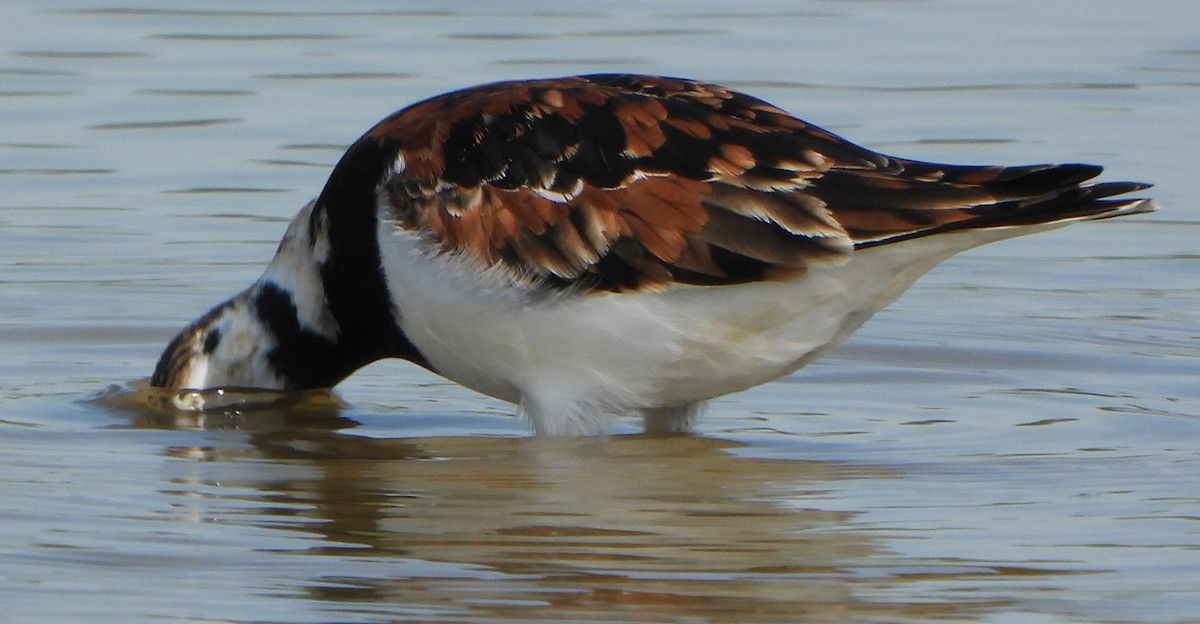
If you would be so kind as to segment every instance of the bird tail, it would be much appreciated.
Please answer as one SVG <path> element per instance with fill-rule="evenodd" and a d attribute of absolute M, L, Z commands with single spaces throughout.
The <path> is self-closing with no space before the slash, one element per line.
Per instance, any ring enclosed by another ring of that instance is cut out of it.
<path fill-rule="evenodd" d="M 1103 172 L 1100 166 L 1085 164 L 1046 164 L 1006 167 L 948 165 L 892 159 L 892 167 L 882 170 L 841 170 L 827 172 L 812 191 L 827 203 L 860 249 L 952 231 L 1045 226 L 1152 212 L 1157 208 L 1150 199 L 1119 196 L 1149 188 L 1149 184 L 1134 182 L 1085 183 Z"/>

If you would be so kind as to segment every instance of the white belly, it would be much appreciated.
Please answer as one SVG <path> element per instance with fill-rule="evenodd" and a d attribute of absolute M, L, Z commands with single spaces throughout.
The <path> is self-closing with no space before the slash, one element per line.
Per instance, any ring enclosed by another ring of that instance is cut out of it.
<path fill-rule="evenodd" d="M 513 403 L 547 405 L 582 405 L 613 413 L 683 406 L 754 386 L 793 372 L 838 343 L 940 261 L 960 251 L 1005 236 L 996 230 L 986 237 L 978 231 L 888 245 L 857 252 L 847 264 L 814 268 L 798 280 L 715 287 L 675 285 L 664 291 L 591 295 L 537 291 L 514 287 L 511 280 L 496 270 L 480 272 L 477 264 L 449 255 L 432 255 L 422 241 L 385 223 L 381 227 L 381 247 L 388 282 L 404 331 L 438 373 L 469 388 Z"/>

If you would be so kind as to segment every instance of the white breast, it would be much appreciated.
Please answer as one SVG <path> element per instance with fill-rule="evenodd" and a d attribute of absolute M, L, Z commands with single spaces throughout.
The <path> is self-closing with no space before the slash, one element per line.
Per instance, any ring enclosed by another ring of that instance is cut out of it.
<path fill-rule="evenodd" d="M 748 388 L 791 373 L 834 346 L 941 260 L 967 248 L 1006 236 L 1004 231 L 968 232 L 878 247 L 855 253 L 847 264 L 814 268 L 798 280 L 715 287 L 676 285 L 663 291 L 589 295 L 540 291 L 516 285 L 501 269 L 481 269 L 477 262 L 449 254 L 437 254 L 415 234 L 381 223 L 380 244 L 387 280 L 404 332 L 439 373 L 469 388 L 507 401 L 563 413 L 576 420 L 580 411 L 623 413 L 684 406 Z"/>

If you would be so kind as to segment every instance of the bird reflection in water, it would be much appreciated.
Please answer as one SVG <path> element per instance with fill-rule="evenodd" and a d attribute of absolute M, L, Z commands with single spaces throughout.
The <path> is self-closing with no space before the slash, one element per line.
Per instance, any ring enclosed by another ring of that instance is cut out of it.
<path fill-rule="evenodd" d="M 268 530 L 302 536 L 303 546 L 290 551 L 287 566 L 304 597 L 335 613 L 416 614 L 433 621 L 469 617 L 473 622 L 602 617 L 614 621 L 691 617 L 711 621 L 923 621 L 933 617 L 975 618 L 1012 601 L 985 591 L 973 598 L 938 599 L 923 586 L 971 585 L 973 580 L 1008 575 L 1024 581 L 1063 573 L 1050 569 L 904 558 L 890 551 L 879 527 L 861 526 L 854 512 L 831 510 L 857 482 L 895 479 L 902 476 L 878 467 L 750 456 L 749 446 L 709 437 L 646 435 L 587 438 L 461 437 L 385 439 L 356 435 L 345 407 L 333 395 L 206 415 L 144 407 L 133 411 L 132 427 L 201 431 L 197 444 L 167 446 L 163 454 L 188 461 L 169 462 L 164 489 L 181 520 L 203 518 L 237 529 Z M 262 586 L 278 583 L 279 565 L 267 565 Z M 262 549 L 277 554 L 278 543 Z"/>

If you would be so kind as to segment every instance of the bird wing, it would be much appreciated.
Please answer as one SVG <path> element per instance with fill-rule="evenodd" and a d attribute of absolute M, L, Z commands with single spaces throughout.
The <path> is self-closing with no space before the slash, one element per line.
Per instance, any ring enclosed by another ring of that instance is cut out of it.
<path fill-rule="evenodd" d="M 409 106 L 382 121 L 362 138 L 395 146 L 397 160 L 379 190 L 397 227 L 421 233 L 441 252 L 465 255 L 487 266 L 502 266 L 518 279 L 598 291 L 660 289 L 672 283 L 725 284 L 793 276 L 814 265 L 844 262 L 855 249 L 958 228 L 1007 224 L 988 210 L 1010 215 L 1059 198 L 1101 171 L 1092 165 L 1040 165 L 1010 168 L 937 165 L 883 156 L 807 123 L 766 102 L 722 87 L 685 79 L 627 75 L 594 75 L 489 84 L 450 93 Z M 1106 188 L 1109 195 L 1143 187 L 1130 182 L 1082 188 Z"/>

